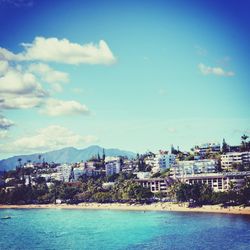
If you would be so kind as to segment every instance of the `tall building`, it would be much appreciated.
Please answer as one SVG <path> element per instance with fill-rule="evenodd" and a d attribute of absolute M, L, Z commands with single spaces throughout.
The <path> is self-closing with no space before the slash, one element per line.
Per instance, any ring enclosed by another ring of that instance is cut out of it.
<path fill-rule="evenodd" d="M 62 177 L 62 180 L 65 182 L 69 182 L 72 171 L 72 166 L 66 164 L 62 164 L 64 165 L 61 165 L 57 167 L 58 173 L 61 173 Z"/>
<path fill-rule="evenodd" d="M 175 155 L 173 154 L 169 154 L 169 152 L 167 151 L 159 151 L 159 153 L 155 155 L 154 159 L 154 163 L 152 171 L 154 172 L 163 171 L 170 168 L 175 162 Z"/>
<path fill-rule="evenodd" d="M 106 157 L 105 162 L 105 166 L 106 176 L 109 176 L 114 174 L 118 174 L 121 170 L 121 165 L 120 158 L 118 157 Z"/>

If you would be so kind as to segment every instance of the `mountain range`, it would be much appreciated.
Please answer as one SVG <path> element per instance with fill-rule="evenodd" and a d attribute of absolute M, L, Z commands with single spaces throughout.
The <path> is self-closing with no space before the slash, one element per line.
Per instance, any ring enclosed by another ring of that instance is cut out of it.
<path fill-rule="evenodd" d="M 44 153 L 39 153 L 27 155 L 20 155 L 11 157 L 6 159 L 0 160 L 0 171 L 6 171 L 10 170 L 15 169 L 17 165 L 19 165 L 18 158 L 22 159 L 22 163 L 26 163 L 28 161 L 34 162 L 38 162 L 42 160 L 49 163 L 53 162 L 58 163 L 73 163 L 82 161 L 86 161 L 99 154 L 102 158 L 103 150 L 104 150 L 106 156 L 125 156 L 129 158 L 133 158 L 136 154 L 132 152 L 118 149 L 106 149 L 96 145 L 94 145 L 83 149 L 77 149 L 73 147 L 69 147 L 65 148 Z M 41 155 L 41 159 L 39 159 L 39 155 Z"/>

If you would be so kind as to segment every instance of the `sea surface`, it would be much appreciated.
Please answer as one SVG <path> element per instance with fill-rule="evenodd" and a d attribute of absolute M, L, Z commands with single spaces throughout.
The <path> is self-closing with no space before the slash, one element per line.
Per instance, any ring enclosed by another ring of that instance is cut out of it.
<path fill-rule="evenodd" d="M 84 210 L 46 209 L 5 209 L 0 211 L 0 217 L 9 216 L 13 218 L 6 220 L 0 219 L 0 250 L 13 249 L 103 249 L 172 249 L 238 249 L 250 249 L 250 216 L 196 213 L 141 211 Z"/>

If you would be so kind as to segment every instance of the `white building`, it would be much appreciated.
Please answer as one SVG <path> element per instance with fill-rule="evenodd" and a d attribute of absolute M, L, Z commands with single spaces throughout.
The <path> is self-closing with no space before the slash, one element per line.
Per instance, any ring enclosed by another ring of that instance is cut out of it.
<path fill-rule="evenodd" d="M 212 173 L 217 172 L 217 169 L 218 161 L 213 159 L 204 159 L 206 160 L 201 160 L 183 161 L 179 161 L 171 168 L 171 172 L 175 177 L 175 175 L 179 176 L 195 174 L 206 173 Z"/>
<path fill-rule="evenodd" d="M 135 170 L 133 169 L 136 169 L 137 165 L 136 161 L 127 159 L 126 158 L 123 162 L 122 170 L 120 171 L 127 173 L 131 173 Z"/>
<path fill-rule="evenodd" d="M 174 179 L 170 178 L 150 178 L 152 179 L 148 179 L 134 180 L 138 183 L 143 187 L 145 188 L 149 188 L 152 193 L 163 192 L 167 192 L 168 187 L 172 185 L 175 181 Z"/>
<path fill-rule="evenodd" d="M 198 183 L 207 185 L 211 188 L 216 192 L 221 191 L 228 191 L 230 188 L 232 182 L 234 189 L 238 190 L 245 184 L 246 178 L 250 178 L 250 173 L 249 171 L 247 172 L 230 172 L 203 174 L 191 175 L 187 175 L 183 177 L 177 178 L 175 179 L 177 179 L 188 184 L 194 184 Z"/>
<path fill-rule="evenodd" d="M 250 162 L 250 152 L 231 152 L 221 155 L 221 162 L 222 168 L 229 169 L 230 167 L 231 169 L 234 164 L 236 165 L 240 165 L 249 164 Z"/>
<path fill-rule="evenodd" d="M 51 180 L 59 181 L 63 181 L 63 176 L 61 172 L 54 172 L 56 173 L 52 173 L 51 176 Z"/>
<path fill-rule="evenodd" d="M 114 174 L 118 174 L 121 170 L 121 166 L 120 159 L 119 157 L 115 157 L 117 158 L 110 160 L 112 159 L 108 159 L 108 162 L 106 158 L 105 160 L 105 164 L 106 176 L 112 175 Z"/>
<path fill-rule="evenodd" d="M 138 179 L 146 179 L 150 178 L 151 174 L 150 172 L 137 172 L 135 173 Z"/>
<path fill-rule="evenodd" d="M 170 154 L 166 151 L 159 151 L 159 152 L 154 158 L 154 166 L 152 170 L 152 172 L 164 171 L 165 170 L 170 168 L 175 162 L 175 156 L 174 154 Z"/>
<path fill-rule="evenodd" d="M 30 163 L 26 163 L 24 166 L 24 168 L 34 168 L 34 164 L 29 162 Z"/>
<path fill-rule="evenodd" d="M 85 167 L 77 167 L 79 168 L 74 168 L 73 171 L 73 177 L 74 181 L 77 181 L 79 178 L 80 177 L 86 173 Z"/>
<path fill-rule="evenodd" d="M 112 189 L 114 187 L 115 183 L 116 182 L 106 182 L 102 184 L 102 188 L 108 190 L 108 189 Z"/>
<path fill-rule="evenodd" d="M 72 166 L 65 164 L 58 166 L 57 169 L 58 173 L 61 173 L 62 175 L 63 181 L 65 182 L 69 182 L 72 170 Z"/>
<path fill-rule="evenodd" d="M 206 154 L 208 152 L 212 153 L 216 153 L 220 152 L 220 144 L 218 143 L 205 143 L 198 146 L 195 146 L 194 148 L 194 152 L 197 153 L 202 156 Z"/>
<path fill-rule="evenodd" d="M 155 156 L 153 155 L 148 155 L 150 156 L 146 156 L 144 160 L 144 163 L 149 166 L 154 167 L 155 167 Z"/>

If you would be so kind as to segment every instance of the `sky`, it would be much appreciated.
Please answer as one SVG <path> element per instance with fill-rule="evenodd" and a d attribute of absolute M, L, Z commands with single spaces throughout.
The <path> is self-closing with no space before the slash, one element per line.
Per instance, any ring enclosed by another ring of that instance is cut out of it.
<path fill-rule="evenodd" d="M 188 150 L 195 145 L 210 142 L 221 143 L 223 138 L 231 145 L 239 144 L 242 133 L 250 135 L 250 0 L 195 1 L 191 0 L 147 1 L 88 1 L 6 0 L 0 0 L 0 160 L 14 155 L 48 151 L 71 146 L 78 148 L 84 148 L 90 145 L 98 145 L 108 148 L 119 148 L 141 153 L 150 150 L 169 149 L 171 144 L 184 150 Z"/>

